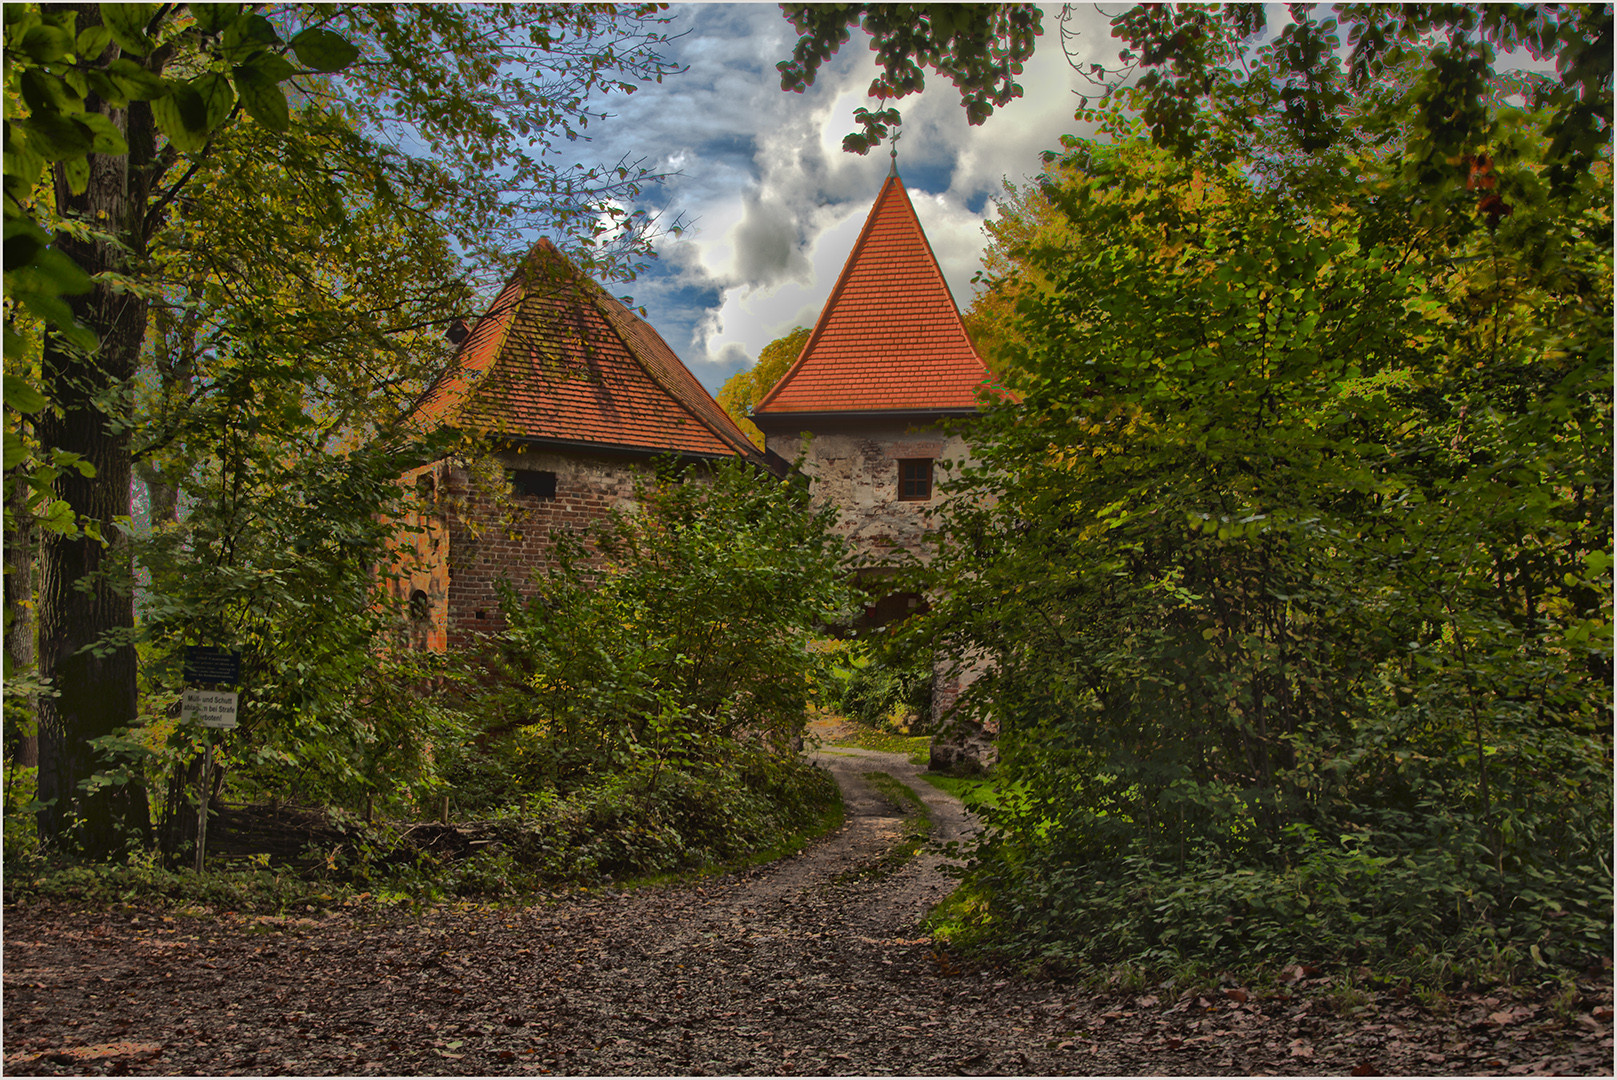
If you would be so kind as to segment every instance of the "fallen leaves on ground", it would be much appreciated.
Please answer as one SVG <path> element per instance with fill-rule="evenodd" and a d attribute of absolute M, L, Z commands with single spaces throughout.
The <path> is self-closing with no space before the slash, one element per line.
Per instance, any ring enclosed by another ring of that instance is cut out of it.
<path fill-rule="evenodd" d="M 889 875 L 848 875 L 849 867 L 878 864 L 902 825 L 879 800 L 852 798 L 845 830 L 801 855 L 751 873 L 658 889 L 580 894 L 526 907 L 443 906 L 415 912 L 362 905 L 273 916 L 231 912 L 179 912 L 141 904 L 91 911 L 56 901 L 5 908 L 4 1063 L 7 1074 L 445 1074 L 1071 1075 L 1076 1074 L 1610 1074 L 1613 1050 L 1610 978 L 1578 983 L 1576 1000 L 1558 992 L 1462 992 L 1428 1004 L 1392 989 L 1341 993 L 1326 974 L 1301 968 L 1275 993 L 1237 986 L 1179 995 L 1166 988 L 1108 994 L 962 962 L 916 931 L 917 919 L 951 887 L 934 854 Z M 845 786 L 874 765 L 905 776 L 898 755 L 866 755 L 838 773 Z M 921 791 L 940 816 L 960 813 L 940 792 Z M 959 817 L 944 821 L 943 838 L 960 833 Z"/>

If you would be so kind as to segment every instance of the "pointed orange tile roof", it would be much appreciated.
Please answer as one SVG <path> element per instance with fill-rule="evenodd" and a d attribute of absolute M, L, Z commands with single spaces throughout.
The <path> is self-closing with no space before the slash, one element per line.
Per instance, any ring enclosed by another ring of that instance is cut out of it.
<path fill-rule="evenodd" d="M 968 337 L 951 294 L 897 171 L 887 177 L 837 282 L 798 360 L 754 409 L 754 414 L 889 411 L 968 411 L 977 408 L 979 390 L 989 382 L 989 372 Z"/>
<path fill-rule="evenodd" d="M 450 366 L 419 399 L 413 414 L 422 427 L 452 424 L 496 437 L 623 450 L 759 458 L 750 441 L 652 328 L 586 276 L 547 240 L 540 240 L 463 343 Z"/>

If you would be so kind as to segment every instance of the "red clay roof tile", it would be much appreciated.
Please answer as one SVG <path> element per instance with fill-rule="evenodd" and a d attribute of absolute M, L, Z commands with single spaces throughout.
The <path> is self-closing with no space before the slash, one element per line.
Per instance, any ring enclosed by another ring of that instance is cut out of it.
<path fill-rule="evenodd" d="M 541 240 L 463 343 L 451 366 L 423 395 L 414 408 L 417 421 L 426 427 L 452 423 L 494 436 L 556 440 L 705 455 L 758 457 L 753 445 L 654 330 L 582 273 L 548 241 Z"/>
<path fill-rule="evenodd" d="M 886 180 L 807 344 L 797 361 L 753 410 L 761 414 L 839 411 L 967 409 L 977 407 L 979 393 L 988 387 L 989 372 L 967 336 L 956 306 L 901 180 L 894 174 Z"/>

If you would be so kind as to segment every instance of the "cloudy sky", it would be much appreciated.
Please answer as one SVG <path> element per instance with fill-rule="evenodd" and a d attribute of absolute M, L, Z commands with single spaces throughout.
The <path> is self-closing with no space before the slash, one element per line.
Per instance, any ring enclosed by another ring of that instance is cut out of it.
<path fill-rule="evenodd" d="M 861 158 L 840 149 L 876 68 L 865 37 L 857 31 L 804 95 L 781 91 L 775 64 L 789 57 L 796 36 L 775 3 L 675 5 L 671 56 L 689 69 L 627 97 L 608 98 L 609 120 L 590 124 L 592 158 L 611 162 L 624 155 L 678 175 L 647 192 L 643 206 L 687 223 L 683 234 L 662 239 L 655 264 L 635 282 L 612 288 L 646 309 L 648 319 L 710 390 L 755 360 L 762 347 L 797 325 L 812 325 L 849 253 L 891 163 L 885 147 Z M 968 308 L 985 238 L 982 226 L 1004 177 L 1018 182 L 1038 172 L 1040 151 L 1057 147 L 1060 135 L 1076 130 L 1073 113 L 1085 84 L 1064 58 L 1057 8 L 1051 8 L 1034 58 L 1021 78 L 1025 96 L 975 128 L 968 126 L 956 91 L 946 80 L 930 79 L 925 93 L 897 102 L 904 119 L 898 161 L 900 172 L 959 307 Z M 1092 8 L 1081 8 L 1068 23 L 1067 49 L 1082 63 L 1116 60 L 1107 18 Z"/>

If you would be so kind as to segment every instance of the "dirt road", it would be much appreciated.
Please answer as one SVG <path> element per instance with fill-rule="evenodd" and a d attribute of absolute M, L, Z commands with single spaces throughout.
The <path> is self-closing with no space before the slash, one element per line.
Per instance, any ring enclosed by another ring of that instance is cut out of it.
<path fill-rule="evenodd" d="M 870 770 L 906 778 L 933 810 L 937 839 L 960 837 L 969 825 L 957 802 L 914 778 L 915 768 L 898 756 L 821 749 L 816 756 L 844 786 L 849 812 L 845 829 L 800 855 L 748 873 L 686 886 L 570 897 L 548 905 L 502 909 L 439 908 L 419 914 L 366 907 L 288 917 L 236 914 L 182 915 L 149 906 L 117 911 L 34 904 L 5 909 L 4 1057 L 7 1074 L 944 1074 L 1392 1073 L 1606 1072 L 1612 1059 L 1609 984 L 1557 1016 L 1546 1006 L 1477 997 L 1442 1016 L 1387 992 L 1347 1006 L 1302 983 L 1284 998 L 1132 992 L 1098 997 L 1079 988 L 961 966 L 933 949 L 916 922 L 952 885 L 930 853 L 885 876 L 868 872 L 900 836 L 903 819 L 862 778 Z"/>

